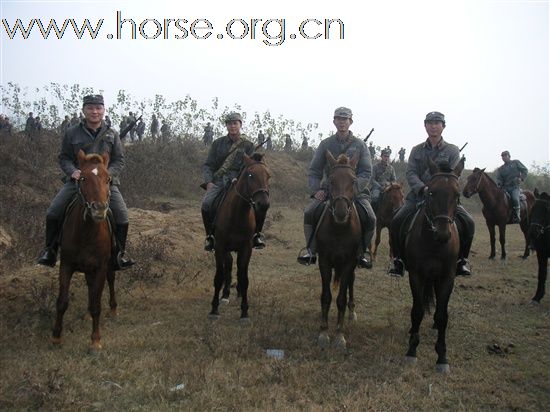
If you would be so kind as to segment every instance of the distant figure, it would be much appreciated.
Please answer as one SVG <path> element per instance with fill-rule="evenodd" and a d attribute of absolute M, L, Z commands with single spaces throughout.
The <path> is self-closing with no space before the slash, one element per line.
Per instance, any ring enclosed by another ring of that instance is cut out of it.
<path fill-rule="evenodd" d="M 137 137 L 139 141 L 142 141 L 145 130 L 145 124 L 141 118 L 140 118 L 136 126 L 136 131 Z"/>
<path fill-rule="evenodd" d="M 269 133 L 267 138 L 266 145 L 266 150 L 269 151 L 273 150 L 273 146 L 272 137 L 271 133 Z"/>
<path fill-rule="evenodd" d="M 389 153 L 390 157 L 392 152 L 392 151 L 389 145 L 384 149 L 384 150 Z"/>
<path fill-rule="evenodd" d="M 292 150 L 292 140 L 289 134 L 286 134 L 285 137 L 284 151 L 289 152 Z"/>
<path fill-rule="evenodd" d="M 106 125 L 110 128 L 112 124 L 110 117 L 107 115 L 106 115 L 104 120 L 105 120 Z"/>
<path fill-rule="evenodd" d="M 40 116 L 36 116 L 34 120 L 34 132 L 37 134 L 41 132 L 43 128 L 42 122 L 41 121 Z"/>
<path fill-rule="evenodd" d="M 121 134 L 123 131 L 128 125 L 129 124 L 128 117 L 123 115 L 121 121 L 119 125 L 119 133 Z M 123 136 L 122 140 L 124 138 Z"/>
<path fill-rule="evenodd" d="M 153 113 L 152 118 L 150 129 L 152 139 L 154 140 L 158 139 L 159 135 L 159 122 L 156 115 L 154 114 Z"/>
<path fill-rule="evenodd" d="M 161 129 L 160 129 L 162 140 L 166 142 L 171 139 L 171 129 L 169 123 L 165 120 L 163 120 L 162 123 Z"/>
<path fill-rule="evenodd" d="M 302 134 L 302 141 L 301 148 L 302 150 L 306 150 L 308 147 L 308 139 L 306 135 L 304 134 Z"/>
<path fill-rule="evenodd" d="M 390 153 L 387 149 L 381 150 L 381 160 L 373 168 L 373 170 L 370 184 L 371 196 L 371 206 L 376 211 L 381 192 L 389 185 L 397 180 L 394 168 L 390 163 Z"/>
<path fill-rule="evenodd" d="M 207 146 L 211 145 L 213 141 L 213 137 L 214 133 L 213 134 L 213 129 L 210 122 L 208 122 L 206 126 L 204 128 L 203 142 L 205 146 Z"/>
<path fill-rule="evenodd" d="M 68 115 L 65 115 L 65 117 L 59 127 L 59 132 L 63 135 L 70 125 L 70 119 Z"/>
<path fill-rule="evenodd" d="M 258 134 L 258 145 L 262 146 L 265 142 L 265 136 L 262 131 L 261 129 Z"/>
<path fill-rule="evenodd" d="M 369 144 L 368 148 L 371 156 L 371 159 L 374 159 L 376 156 L 376 150 L 374 146 L 372 140 Z"/>
<path fill-rule="evenodd" d="M 130 110 L 127 120 L 127 125 L 134 124 L 134 126 L 130 129 L 129 133 L 130 133 L 131 140 L 134 141 L 136 140 L 136 118 L 134 114 Z"/>
<path fill-rule="evenodd" d="M 509 151 L 504 151 L 500 154 L 504 164 L 496 170 L 496 180 L 498 185 L 509 194 L 513 208 L 512 223 L 519 223 L 521 219 L 520 218 L 520 183 L 523 182 L 528 173 L 528 169 L 518 160 L 511 160 Z"/>
<path fill-rule="evenodd" d="M 32 137 L 34 132 L 35 126 L 35 119 L 32 112 L 29 112 L 28 117 L 26 121 L 25 128 L 25 133 L 26 133 L 28 137 Z"/>
<path fill-rule="evenodd" d="M 399 160 L 402 164 L 405 160 L 405 156 L 406 150 L 402 146 L 398 153 L 399 155 Z"/>
<path fill-rule="evenodd" d="M 5 133 L 11 134 L 12 128 L 12 126 L 10 122 L 8 117 L 3 114 L 0 114 L 0 131 L 4 132 Z"/>
<path fill-rule="evenodd" d="M 77 114 L 78 113 L 73 113 L 73 117 L 72 115 L 69 126 L 73 126 L 79 124 L 80 120 Z"/>

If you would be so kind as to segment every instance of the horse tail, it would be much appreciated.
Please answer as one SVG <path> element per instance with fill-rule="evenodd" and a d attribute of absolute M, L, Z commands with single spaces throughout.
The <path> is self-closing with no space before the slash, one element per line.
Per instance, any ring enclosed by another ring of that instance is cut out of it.
<path fill-rule="evenodd" d="M 426 313 L 430 313 L 430 309 L 434 306 L 434 281 L 432 280 L 427 280 L 425 284 L 424 283 L 423 298 L 423 306 Z"/>

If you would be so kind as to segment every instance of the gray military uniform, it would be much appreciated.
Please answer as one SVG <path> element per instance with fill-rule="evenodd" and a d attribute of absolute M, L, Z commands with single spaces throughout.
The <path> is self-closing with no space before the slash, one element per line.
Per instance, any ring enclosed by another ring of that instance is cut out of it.
<path fill-rule="evenodd" d="M 323 140 L 318 147 L 310 164 L 308 176 L 309 189 L 312 199 L 310 203 L 304 211 L 304 229 L 307 243 L 310 243 L 312 235 L 312 228 L 316 227 L 315 215 L 315 211 L 322 202 L 312 196 L 321 189 L 328 194 L 328 177 L 330 170 L 330 166 L 326 158 L 326 153 L 328 149 L 336 159 L 340 154 L 344 154 L 351 159 L 355 154 L 359 154 L 359 159 L 356 168 L 356 193 L 355 202 L 363 209 L 364 213 L 359 213 L 360 217 L 366 213 L 366 219 L 362 219 L 363 234 L 363 243 L 367 246 L 370 244 L 376 223 L 376 218 L 372 208 L 369 202 L 370 193 L 368 187 L 372 173 L 372 165 L 370 153 L 364 142 L 349 132 L 348 138 L 342 143 L 335 134 Z M 314 253 L 314 247 L 310 244 L 310 248 Z"/>
<path fill-rule="evenodd" d="M 497 169 L 496 176 L 497 184 L 503 188 L 507 192 L 508 192 L 512 201 L 512 206 L 519 215 L 520 201 L 520 182 L 524 180 L 528 173 L 527 168 L 518 160 L 510 160 L 509 162 L 505 163 Z"/>
<path fill-rule="evenodd" d="M 381 191 L 389 184 L 396 181 L 396 176 L 395 171 L 392 165 L 388 163 L 387 165 L 382 162 L 378 162 L 373 168 L 373 173 L 371 181 L 371 193 L 372 203 L 377 202 L 380 196 Z"/>
<path fill-rule="evenodd" d="M 65 184 L 56 195 L 47 211 L 47 219 L 53 219 L 60 220 L 63 216 L 65 207 L 77 192 L 77 187 L 71 176 L 78 168 L 77 156 L 80 148 L 87 154 L 101 154 L 107 151 L 110 157 L 108 170 L 112 178 L 111 194 L 109 205 L 113 213 L 116 223 L 121 225 L 128 224 L 128 213 L 126 204 L 118 188 L 120 181 L 119 177 L 125 163 L 124 158 L 123 147 L 118 134 L 114 129 L 110 128 L 102 121 L 101 127 L 96 136 L 82 123 L 69 127 L 65 133 L 58 158 L 60 166 L 64 173 L 63 180 Z"/>

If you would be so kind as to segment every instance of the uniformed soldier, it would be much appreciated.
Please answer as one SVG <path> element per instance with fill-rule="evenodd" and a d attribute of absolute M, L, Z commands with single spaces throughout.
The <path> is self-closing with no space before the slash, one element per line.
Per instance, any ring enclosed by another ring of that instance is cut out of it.
<path fill-rule="evenodd" d="M 258 145 L 261 146 L 265 143 L 265 136 L 262 131 L 261 129 L 258 134 Z"/>
<path fill-rule="evenodd" d="M 58 157 L 60 166 L 65 175 L 63 179 L 64 185 L 54 198 L 46 213 L 46 247 L 38 260 L 38 264 L 55 267 L 57 257 L 58 239 L 66 206 L 76 194 L 78 190 L 75 181 L 79 179 L 81 172 L 78 168 L 77 155 L 81 149 L 87 154 L 101 154 L 107 151 L 110 157 L 108 169 L 112 179 L 111 192 L 109 206 L 112 211 L 116 224 L 115 232 L 118 242 L 119 250 L 116 260 L 115 270 L 125 269 L 136 263 L 131 259 L 126 259 L 124 255 L 129 223 L 127 207 L 118 187 L 120 183 L 119 177 L 125 163 L 122 143 L 117 132 L 107 126 L 104 120 L 105 109 L 103 95 L 88 95 L 83 98 L 83 104 L 84 120 L 79 124 L 69 127 L 64 135 Z"/>
<path fill-rule="evenodd" d="M 402 260 L 403 252 L 400 247 L 399 239 L 400 229 L 405 219 L 415 211 L 418 205 L 423 199 L 427 188 L 427 184 L 431 178 L 428 163 L 428 158 L 432 159 L 435 163 L 446 164 L 453 169 L 460 160 L 460 152 L 458 147 L 445 141 L 441 135 L 445 126 L 445 116 L 439 112 L 431 112 L 426 115 L 424 124 L 428 137 L 426 141 L 414 147 L 409 155 L 406 177 L 411 190 L 406 197 L 404 205 L 393 218 L 390 230 L 391 243 L 395 258 L 389 272 L 393 276 L 404 276 L 404 265 Z M 458 205 L 456 215 L 456 221 L 460 239 L 460 248 L 456 274 L 466 276 L 471 274 L 467 260 L 475 230 L 475 225 L 472 218 L 462 205 Z"/>
<path fill-rule="evenodd" d="M 371 159 L 374 160 L 376 156 L 376 148 L 374 146 L 372 140 L 369 144 L 368 148 L 371 156 Z"/>
<path fill-rule="evenodd" d="M 389 160 L 391 152 L 384 148 L 381 152 L 381 159 L 373 168 L 373 173 L 371 181 L 371 204 L 373 209 L 376 210 L 380 195 L 386 186 L 396 181 L 395 171 Z"/>
<path fill-rule="evenodd" d="M 206 192 L 202 202 L 201 211 L 206 234 L 205 251 L 211 251 L 215 249 L 214 228 L 214 221 L 216 212 L 214 204 L 216 199 L 224 189 L 228 187 L 233 179 L 237 178 L 244 163 L 244 153 L 250 156 L 254 153 L 254 144 L 248 140 L 247 136 L 241 133 L 242 117 L 239 113 L 231 112 L 224 118 L 228 134 L 215 140 L 210 147 L 207 158 L 203 166 L 203 175 Z M 253 245 L 256 249 L 265 247 L 265 237 L 261 231 L 265 220 L 265 215 L 261 216 L 256 214 L 256 232 L 253 237 Z"/>
<path fill-rule="evenodd" d="M 510 196 L 513 210 L 512 219 L 512 223 L 520 223 L 520 183 L 524 180 L 528 173 L 528 169 L 518 160 L 511 160 L 509 151 L 502 151 L 501 156 L 504 164 L 497 169 L 496 176 L 497 184 L 507 192 Z"/>
<path fill-rule="evenodd" d="M 401 148 L 398 153 L 399 155 L 399 160 L 402 164 L 405 160 L 405 157 L 406 149 L 402 147 Z"/>
<path fill-rule="evenodd" d="M 205 146 L 209 146 L 212 142 L 214 133 L 213 134 L 213 129 L 210 122 L 208 122 L 206 126 L 204 128 L 203 142 Z"/>
<path fill-rule="evenodd" d="M 152 139 L 155 140 L 159 137 L 159 122 L 157 117 L 156 114 L 153 114 L 152 117 L 150 129 Z"/>
<path fill-rule="evenodd" d="M 307 265 L 316 261 L 316 255 L 314 237 L 315 228 L 317 224 L 315 211 L 328 199 L 328 182 L 329 166 L 325 156 L 328 149 L 336 159 L 342 153 L 351 159 L 356 153 L 360 156 L 356 167 L 357 185 L 357 194 L 354 200 L 360 217 L 362 229 L 362 243 L 361 248 L 358 252 L 358 266 L 365 268 L 372 268 L 371 258 L 367 256 L 367 248 L 370 244 L 376 224 L 376 218 L 368 200 L 369 194 L 368 186 L 372 172 L 372 164 L 370 154 L 365 143 L 354 135 L 349 129 L 352 123 L 352 111 L 345 107 L 335 109 L 333 122 L 337 130 L 335 134 L 323 140 L 318 147 L 310 164 L 308 176 L 311 201 L 304 211 L 304 233 L 307 245 L 304 253 L 298 257 L 298 262 L 302 264 Z"/>

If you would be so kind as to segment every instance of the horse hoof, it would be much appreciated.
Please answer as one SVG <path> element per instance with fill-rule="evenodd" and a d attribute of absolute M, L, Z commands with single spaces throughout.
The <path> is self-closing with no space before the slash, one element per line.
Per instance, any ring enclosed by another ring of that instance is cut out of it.
<path fill-rule="evenodd" d="M 228 305 L 230 302 L 229 298 L 221 298 L 220 303 L 220 304 L 224 305 Z"/>
<path fill-rule="evenodd" d="M 339 350 L 345 350 L 347 346 L 347 343 L 343 335 L 342 334 L 338 334 L 335 339 L 334 346 Z"/>
<path fill-rule="evenodd" d="M 436 367 L 436 371 L 441 374 L 449 374 L 450 372 L 450 368 L 449 364 L 437 364 Z"/>
<path fill-rule="evenodd" d="M 533 299 L 530 301 L 530 305 L 533 306 L 538 306 L 540 305 L 540 301 L 538 301 Z"/>
<path fill-rule="evenodd" d="M 405 363 L 408 365 L 415 365 L 417 362 L 417 357 L 415 356 L 405 356 Z"/>
<path fill-rule="evenodd" d="M 111 309 L 107 314 L 108 317 L 114 320 L 118 318 L 118 311 L 115 309 Z"/>
<path fill-rule="evenodd" d="M 87 353 L 89 354 L 87 355 L 95 356 L 99 355 L 102 349 L 102 344 L 101 346 L 100 342 L 93 342 L 88 349 Z"/>
<path fill-rule="evenodd" d="M 490 260 L 494 260 L 495 258 L 495 256 L 489 256 L 488 259 Z"/>
<path fill-rule="evenodd" d="M 318 344 L 321 349 L 325 349 L 329 346 L 330 342 L 330 339 L 327 333 L 320 333 L 318 339 Z"/>
<path fill-rule="evenodd" d="M 242 317 L 244 318 L 240 318 L 239 321 L 240 325 L 245 326 L 247 326 L 251 324 L 251 321 L 249 317 Z"/>
<path fill-rule="evenodd" d="M 212 321 L 217 321 L 219 319 L 220 315 L 219 314 L 215 314 L 211 313 L 208 315 L 208 319 Z"/>
<path fill-rule="evenodd" d="M 60 345 L 64 342 L 63 341 L 61 337 L 55 338 L 57 337 L 52 337 L 50 340 L 50 342 L 54 345 Z"/>
<path fill-rule="evenodd" d="M 83 320 L 87 321 L 91 321 L 92 319 L 92 317 L 88 311 L 83 317 Z"/>
<path fill-rule="evenodd" d="M 350 311 L 349 316 L 349 321 L 355 322 L 356 320 L 357 322 L 357 315 L 355 311 Z"/>

